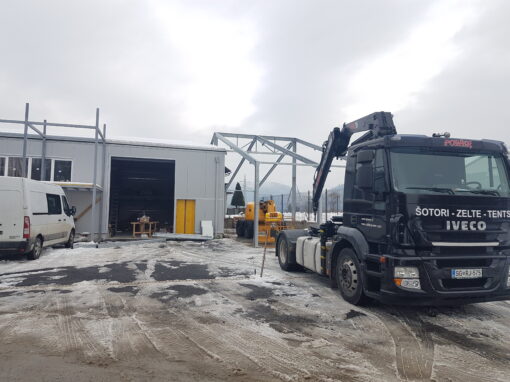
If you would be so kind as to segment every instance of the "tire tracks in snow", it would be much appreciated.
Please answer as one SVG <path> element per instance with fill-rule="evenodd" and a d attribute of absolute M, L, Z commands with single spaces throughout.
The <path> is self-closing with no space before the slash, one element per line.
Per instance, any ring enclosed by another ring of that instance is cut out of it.
<path fill-rule="evenodd" d="M 405 381 L 421 381 L 430 380 L 432 373 L 434 361 L 434 343 L 429 333 L 423 329 L 423 322 L 417 313 L 388 308 L 380 308 L 382 309 L 372 310 L 380 319 L 386 327 L 392 338 L 395 345 L 395 353 L 398 376 Z"/>

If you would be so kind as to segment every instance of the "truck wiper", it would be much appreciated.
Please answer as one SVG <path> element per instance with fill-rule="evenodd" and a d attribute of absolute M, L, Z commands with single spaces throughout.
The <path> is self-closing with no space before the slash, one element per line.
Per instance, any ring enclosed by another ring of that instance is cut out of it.
<path fill-rule="evenodd" d="M 456 191 L 469 192 L 476 194 L 489 195 L 496 196 L 500 196 L 500 193 L 496 190 L 487 190 L 479 189 L 481 190 L 476 189 L 470 190 L 472 189 L 462 189 Z"/>
<path fill-rule="evenodd" d="M 450 188 L 438 187 L 404 187 L 407 189 L 414 189 L 427 190 L 436 192 L 447 193 L 453 195 L 455 194 L 454 190 Z"/>

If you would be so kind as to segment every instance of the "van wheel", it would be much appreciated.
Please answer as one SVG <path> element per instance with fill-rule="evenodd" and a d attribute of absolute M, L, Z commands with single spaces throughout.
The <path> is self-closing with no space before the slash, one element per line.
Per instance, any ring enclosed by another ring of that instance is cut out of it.
<path fill-rule="evenodd" d="M 277 254 L 280 266 L 282 270 L 287 271 L 297 271 L 302 269 L 301 266 L 295 263 L 295 254 L 291 253 L 289 244 L 287 238 L 284 236 L 280 236 L 278 240 L 277 247 Z"/>
<path fill-rule="evenodd" d="M 65 247 L 66 248 L 74 249 L 74 245 L 75 231 L 74 230 L 71 230 L 68 241 L 66 242 Z"/>
<path fill-rule="evenodd" d="M 363 290 L 363 282 L 361 272 L 361 267 L 358 259 L 354 251 L 349 248 L 345 248 L 340 253 L 337 263 L 335 277 L 343 299 L 352 304 L 357 305 L 361 305 L 366 304 L 369 300 Z"/>
<path fill-rule="evenodd" d="M 42 238 L 38 236 L 35 240 L 34 245 L 32 251 L 31 251 L 27 254 L 27 258 L 30 260 L 35 260 L 39 258 L 41 254 L 43 249 L 43 245 Z"/>

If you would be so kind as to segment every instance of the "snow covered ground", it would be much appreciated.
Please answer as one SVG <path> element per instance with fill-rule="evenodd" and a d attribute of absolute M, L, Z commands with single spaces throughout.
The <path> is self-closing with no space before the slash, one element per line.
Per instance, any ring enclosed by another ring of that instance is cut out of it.
<path fill-rule="evenodd" d="M 253 381 L 257 380 L 426 381 L 510 381 L 510 302 L 478 304 L 453 308 L 439 308 L 435 317 L 422 308 L 398 308 L 374 304 L 366 308 L 353 307 L 340 298 L 338 292 L 329 288 L 327 280 L 311 273 L 284 273 L 280 268 L 272 250 L 268 252 L 264 277 L 259 277 L 263 248 L 254 249 L 230 238 L 203 243 L 151 241 L 109 245 L 98 249 L 85 245 L 73 250 L 55 249 L 46 251 L 38 261 L 10 259 L 0 261 L 0 380 L 47 380 L 100 381 L 125 380 L 142 381 L 162 380 Z"/>

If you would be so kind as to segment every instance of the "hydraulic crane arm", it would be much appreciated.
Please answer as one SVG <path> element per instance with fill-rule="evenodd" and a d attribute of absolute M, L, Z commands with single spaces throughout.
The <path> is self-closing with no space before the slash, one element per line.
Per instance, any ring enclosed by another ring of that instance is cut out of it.
<path fill-rule="evenodd" d="M 328 139 L 323 145 L 323 151 L 320 163 L 315 172 L 313 188 L 313 198 L 312 196 L 314 214 L 317 211 L 321 194 L 329 172 L 334 157 L 338 158 L 345 155 L 349 146 L 351 136 L 356 133 L 365 131 L 368 132 L 352 143 L 353 145 L 388 135 L 396 134 L 396 130 L 391 113 L 385 112 L 375 112 L 353 122 L 343 125 L 342 129 L 335 127 L 331 132 Z"/>

